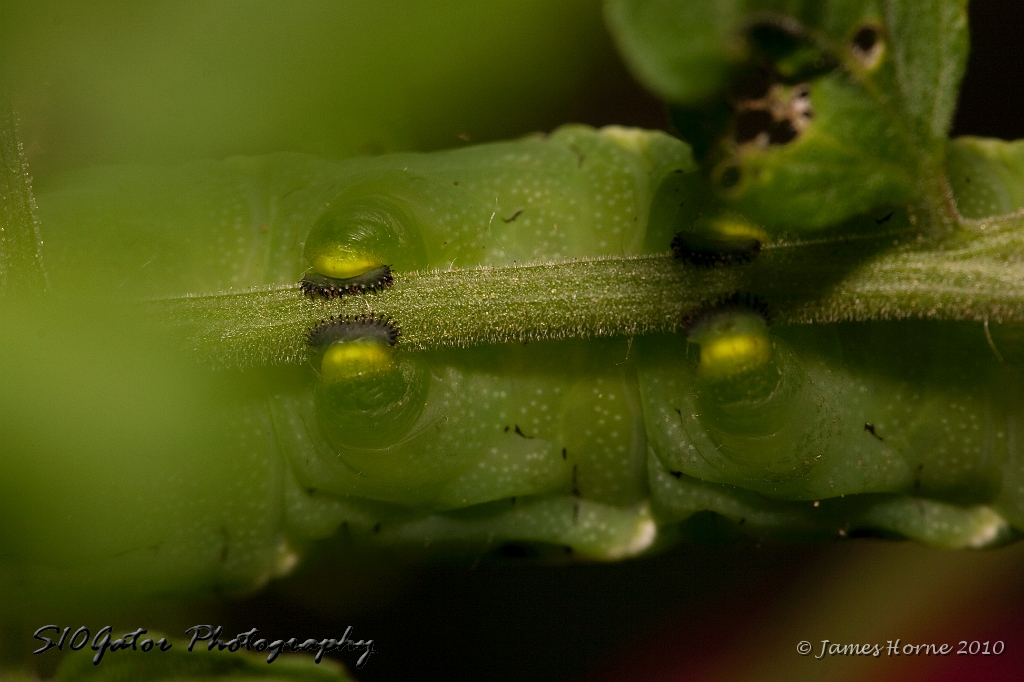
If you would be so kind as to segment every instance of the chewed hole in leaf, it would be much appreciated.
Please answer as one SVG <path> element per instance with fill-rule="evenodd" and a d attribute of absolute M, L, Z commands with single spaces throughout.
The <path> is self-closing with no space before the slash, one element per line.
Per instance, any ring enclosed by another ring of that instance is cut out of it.
<path fill-rule="evenodd" d="M 797 137 L 798 132 L 792 122 L 787 119 L 781 121 L 775 122 L 768 128 L 768 143 L 778 145 L 787 144 Z"/>
<path fill-rule="evenodd" d="M 741 144 L 755 140 L 760 135 L 764 133 L 770 129 L 774 121 L 770 113 L 766 111 L 758 109 L 742 111 L 737 114 L 735 126 L 735 138 L 737 143 Z"/>
<path fill-rule="evenodd" d="M 765 97 L 759 99 L 738 101 L 735 105 L 734 138 L 738 145 L 751 144 L 762 149 L 771 145 L 783 145 L 792 142 L 808 126 L 814 115 L 810 97 L 810 87 L 806 84 L 799 84 L 788 91 L 780 86 L 772 86 Z"/>
<path fill-rule="evenodd" d="M 880 62 L 884 49 L 881 31 L 876 25 L 865 25 L 858 30 L 851 40 L 850 49 L 855 59 L 866 69 L 872 69 Z"/>
<path fill-rule="evenodd" d="M 874 48 L 878 39 L 877 31 L 874 27 L 868 26 L 860 29 L 854 37 L 852 43 L 853 49 L 863 53 L 868 53 Z"/>

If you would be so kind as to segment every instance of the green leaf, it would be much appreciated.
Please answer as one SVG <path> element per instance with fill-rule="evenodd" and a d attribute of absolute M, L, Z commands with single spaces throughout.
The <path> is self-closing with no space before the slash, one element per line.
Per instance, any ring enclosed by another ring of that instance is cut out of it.
<path fill-rule="evenodd" d="M 678 0 L 608 0 L 605 4 L 605 16 L 625 60 L 646 86 L 670 102 L 699 102 L 711 98 L 720 91 L 728 76 L 731 66 L 742 59 L 746 51 L 745 43 L 736 33 L 743 3 L 739 0 L 728 0 L 720 2 L 682 2 Z"/>
<path fill-rule="evenodd" d="M 725 151 L 709 170 L 711 182 L 719 200 L 729 210 L 738 211 L 773 232 L 796 235 L 810 228 L 826 230 L 854 216 L 882 206 L 905 204 L 917 191 L 913 167 L 907 164 L 906 144 L 899 131 L 879 114 L 878 107 L 865 90 L 850 81 L 845 74 L 831 73 L 813 81 L 809 97 L 815 116 L 797 139 L 788 144 L 744 145 Z M 779 90 L 779 99 L 792 99 L 794 88 Z"/>
<path fill-rule="evenodd" d="M 902 102 L 902 110 L 913 123 L 918 140 L 936 153 L 940 153 L 957 105 L 958 89 L 965 67 L 968 48 L 967 13 L 967 0 L 889 0 L 882 3 L 887 34 L 891 36 L 894 85 L 898 88 Z"/>
<path fill-rule="evenodd" d="M 914 121 L 924 142 L 945 138 L 956 106 L 958 89 L 965 65 L 968 44 L 966 0 L 835 0 L 828 2 L 809 0 L 605 0 L 605 17 L 624 57 L 645 84 L 669 102 L 686 105 L 706 101 L 721 93 L 744 63 L 758 53 L 756 26 L 774 27 L 791 38 L 791 45 L 778 35 L 766 51 L 774 66 L 792 61 L 800 45 L 831 54 L 850 71 L 856 81 L 885 88 L 873 94 L 882 105 L 895 94 L 899 101 L 888 104 Z M 865 68 L 852 41 L 861 27 L 879 27 L 880 61 Z M 884 79 L 871 75 L 880 67 Z M 883 65 L 891 59 L 891 72 Z"/>
<path fill-rule="evenodd" d="M 605 15 L 627 61 L 641 80 L 673 106 L 673 118 L 681 135 L 693 144 L 715 196 L 706 211 L 736 211 L 775 234 L 825 228 L 883 205 L 915 205 L 919 216 L 938 226 L 944 219 L 941 208 L 941 167 L 947 135 L 967 54 L 966 1 L 934 0 L 927 2 L 840 0 L 829 2 L 608 0 Z"/>

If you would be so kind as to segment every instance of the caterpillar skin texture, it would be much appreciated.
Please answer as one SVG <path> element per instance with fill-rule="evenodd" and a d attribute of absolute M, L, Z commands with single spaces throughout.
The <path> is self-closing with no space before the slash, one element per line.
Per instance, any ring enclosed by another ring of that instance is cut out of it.
<path fill-rule="evenodd" d="M 12 456 L 18 470 L 6 479 L 20 518 L 74 517 L 73 528 L 57 521 L 4 527 L 0 581 L 45 602 L 78 601 L 87 593 L 102 602 L 148 594 L 193 594 L 217 590 L 245 591 L 292 569 L 304 543 L 340 532 L 360 541 L 442 546 L 458 543 L 478 555 L 512 541 L 572 548 L 576 555 L 607 559 L 634 554 L 651 545 L 657 531 L 645 496 L 644 460 L 633 460 L 634 475 L 617 499 L 639 499 L 619 506 L 587 497 L 587 472 L 575 452 L 558 456 L 557 491 L 475 505 L 441 493 L 439 480 L 460 478 L 459 466 L 474 457 L 460 450 L 436 463 L 408 448 L 387 467 L 356 473 L 360 496 L 332 493 L 353 469 L 333 447 L 339 437 L 324 413 L 350 419 L 353 410 L 368 409 L 381 424 L 395 412 L 375 404 L 346 403 L 321 386 L 314 352 L 309 366 L 215 373 L 188 382 L 196 369 L 169 349 L 159 324 L 143 329 L 130 313 L 135 299 L 298 282 L 313 264 L 305 252 L 312 231 L 346 214 L 368 218 L 345 245 L 371 248 L 396 271 L 618 253 L 665 252 L 675 229 L 672 216 L 687 196 L 692 164 L 687 146 L 662 133 L 571 127 L 543 137 L 432 154 L 410 154 L 339 161 L 293 154 L 189 164 L 171 168 L 117 167 L 88 169 L 37 189 L 51 288 L 74 312 L 7 327 L 43 371 L 11 389 L 21 404 L 47 404 L 59 395 L 61 409 L 43 410 L 58 426 L 25 424 L 25 448 Z M 437 416 L 436 428 L 454 423 L 433 389 L 459 373 L 483 387 L 490 376 L 453 356 L 452 369 L 397 354 L 390 389 L 431 388 L 431 401 L 403 418 L 421 431 L 428 414 Z M 92 410 L 125 415 L 125 425 L 95 434 L 79 425 L 101 423 Z M 121 369 L 135 343 L 147 350 L 149 372 Z M 524 488 L 516 479 L 473 492 L 474 502 Z M 118 376 L 125 389 L 111 398 L 90 388 Z M 150 410 L 140 396 L 151 394 L 179 403 Z M 24 492 L 74 490 L 54 505 L 51 495 Z M 403 473 L 400 456 L 414 457 L 418 470 Z M 522 443 L 539 443 L 516 434 L 517 421 L 509 421 L 509 433 Z M 528 488 L 550 492 L 550 474 Z M 190 416 L 196 410 L 212 423 L 203 428 Z M 191 406 L 181 385 L 197 386 Z M 89 538 L 88 561 L 82 561 L 81 538 Z M 665 233 L 652 237 L 648 224 L 660 224 Z M 540 372 L 531 390 L 546 385 Z M 652 206 L 666 213 L 652 222 Z"/>
<path fill-rule="evenodd" d="M 46 247 L 57 288 L 102 287 L 142 296 L 166 296 L 299 282 L 316 254 L 303 254 L 313 241 L 338 244 L 381 259 L 395 271 L 563 260 L 575 257 L 667 252 L 680 204 L 692 201 L 697 185 L 689 147 L 668 135 L 621 128 L 594 129 L 568 125 L 549 135 L 428 154 L 400 154 L 340 161 L 296 154 L 244 157 L 168 168 L 102 167 L 71 174 L 53 187 L 40 189 L 41 217 L 49 223 Z M 648 229 L 652 207 L 661 233 Z"/>
<path fill-rule="evenodd" d="M 218 521 L 199 538 L 154 522 L 145 542 L 190 556 L 195 573 L 179 567 L 179 590 L 240 589 L 290 569 L 301 543 L 342 532 L 374 542 L 470 548 L 476 555 L 510 542 L 533 543 L 603 560 L 633 555 L 670 540 L 715 512 L 754 534 L 807 539 L 867 532 L 909 537 L 946 547 L 990 545 L 1011 539 L 1024 520 L 1018 429 L 1021 399 L 1016 367 L 998 364 L 979 325 L 899 323 L 764 329 L 771 352 L 759 354 L 755 373 L 701 372 L 701 344 L 682 336 L 550 342 L 409 354 L 400 346 L 356 354 L 369 370 L 322 372 L 315 350 L 307 366 L 217 374 L 233 399 L 218 404 L 219 426 L 232 435 L 222 457 L 246 459 L 246 478 L 224 479 Z M 290 154 L 193 164 L 169 169 L 109 168 L 81 172 L 39 193 L 39 208 L 55 290 L 90 289 L 115 296 L 166 296 L 296 282 L 318 262 L 351 254 L 397 271 L 558 260 L 574 257 L 665 252 L 701 187 L 686 145 L 663 134 L 573 126 L 542 137 L 436 153 L 334 161 Z M 131 548 L 107 562 L 127 575 L 162 571 L 164 558 Z M 189 486 L 183 481 L 165 490 L 174 503 L 188 505 Z M 161 509 L 142 506 L 134 511 L 159 518 Z M 247 534 L 255 522 L 275 533 Z"/>

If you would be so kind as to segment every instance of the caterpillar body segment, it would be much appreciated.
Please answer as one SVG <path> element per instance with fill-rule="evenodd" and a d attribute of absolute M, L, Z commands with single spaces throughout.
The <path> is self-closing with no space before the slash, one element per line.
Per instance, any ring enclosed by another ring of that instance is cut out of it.
<path fill-rule="evenodd" d="M 616 559 L 651 550 L 714 513 L 753 535 L 806 539 L 872 532 L 920 539 L 941 546 L 981 546 L 1010 540 L 1024 524 L 1024 468 L 1015 429 L 1021 410 L 1020 329 L 996 324 L 902 322 L 788 327 L 773 325 L 752 298 L 710 302 L 676 334 L 409 352 L 374 307 L 375 271 L 387 267 L 395 279 L 414 271 L 550 261 L 618 254 L 668 253 L 674 236 L 700 212 L 702 186 L 685 145 L 661 133 L 568 126 L 548 136 L 444 152 L 336 161 L 286 154 L 160 169 L 92 169 L 41 191 L 39 206 L 54 291 L 88 290 L 111 302 L 306 282 L 309 296 L 361 296 L 366 317 L 311 325 L 306 365 L 214 373 L 209 380 L 231 397 L 208 412 L 230 466 L 207 468 L 211 525 L 164 522 L 163 507 L 148 507 L 146 544 L 118 544 L 96 560 L 95 579 L 107 568 L 177 572 L 179 593 L 250 588 L 291 569 L 303 544 L 340 532 L 384 544 L 414 542 L 484 553 L 500 542 L 538 543 L 569 556 Z M 180 520 L 198 487 L 139 458 L 137 478 L 158 485 Z M 738 243 L 761 237 L 755 225 L 713 216 L 703 220 Z M 177 548 L 177 560 L 145 548 Z M 188 424 L 174 433 L 187 443 Z"/>
<path fill-rule="evenodd" d="M 297 154 L 243 157 L 164 168 L 104 167 L 79 171 L 40 189 L 40 219 L 48 225 L 46 247 L 56 290 L 95 288 L 142 297 L 182 295 L 300 282 L 310 294 L 337 295 L 372 291 L 388 285 L 389 273 L 563 260 L 593 256 L 667 252 L 680 215 L 680 205 L 697 192 L 689 146 L 665 134 L 613 127 L 597 130 L 583 126 L 566 126 L 549 135 L 428 154 L 400 154 L 338 161 Z"/>
<path fill-rule="evenodd" d="M 810 500 L 869 493 L 915 496 L 956 504 L 992 504 L 1005 495 L 1006 476 L 1021 456 L 1013 437 L 1019 402 L 1019 367 L 1000 364 L 988 348 L 980 325 L 903 322 L 772 329 L 773 343 L 781 374 L 778 384 L 768 393 L 747 401 L 746 421 L 740 423 L 723 407 L 721 397 L 703 389 L 696 360 L 668 370 L 664 357 L 687 354 L 686 341 L 674 338 L 644 339 L 638 350 L 640 384 L 651 445 L 666 469 L 689 477 L 746 488 L 775 499 Z M 1019 514 L 1012 505 L 998 504 L 1002 514 L 1011 519 Z"/>
<path fill-rule="evenodd" d="M 847 526 L 911 537 L 940 545 L 967 546 L 982 540 L 944 534 L 934 526 L 899 518 L 905 500 L 937 505 L 934 523 L 963 511 L 965 525 L 982 507 L 993 521 L 991 543 L 1011 540 L 1022 515 L 1009 486 L 1018 479 L 1020 453 L 1013 435 L 1021 399 L 1018 367 L 998 362 L 978 325 L 927 322 L 764 328 L 743 320 L 763 320 L 756 311 L 729 309 L 692 325 L 690 339 L 682 335 L 644 337 L 633 341 L 555 342 L 419 354 L 414 359 L 431 376 L 418 422 L 391 432 L 392 441 L 369 453 L 338 440 L 319 443 L 320 458 L 293 449 L 293 466 L 300 481 L 335 494 L 364 497 L 394 504 L 413 503 L 432 513 L 547 495 L 568 494 L 622 506 L 650 500 L 655 518 L 672 524 L 697 511 L 725 512 L 711 503 L 681 516 L 671 501 L 695 481 L 753 500 L 780 517 L 800 520 L 744 529 L 754 533 L 811 539 Z M 754 344 L 735 344 L 726 356 L 726 372 L 701 372 L 709 325 L 717 342 L 733 334 L 768 341 L 767 355 Z M 800 516 L 807 503 L 838 498 L 872 499 L 885 506 L 838 506 L 834 516 Z M 312 443 L 323 435 L 324 410 L 292 403 L 290 409 L 305 412 L 304 442 Z M 722 332 L 730 316 L 742 323 Z M 753 363 L 735 362 L 736 355 L 753 357 Z"/>
<path fill-rule="evenodd" d="M 411 354 L 396 349 L 399 363 L 408 363 L 409 383 L 416 382 L 416 394 L 402 393 L 395 403 L 407 399 L 419 412 L 415 422 L 392 423 L 376 430 L 378 441 L 372 447 L 353 438 L 354 424 L 347 429 L 337 425 L 341 416 L 323 394 L 323 381 L 318 384 L 313 400 L 292 397 L 279 407 L 304 417 L 298 438 L 320 454 L 314 458 L 302 449 L 293 450 L 293 465 L 300 481 L 319 490 L 441 510 L 465 507 L 518 497 L 553 494 L 572 495 L 611 504 L 638 504 L 646 498 L 645 441 L 639 397 L 630 364 L 608 365 L 608 354 L 625 358 L 629 348 L 625 340 L 598 342 L 554 342 Z"/>

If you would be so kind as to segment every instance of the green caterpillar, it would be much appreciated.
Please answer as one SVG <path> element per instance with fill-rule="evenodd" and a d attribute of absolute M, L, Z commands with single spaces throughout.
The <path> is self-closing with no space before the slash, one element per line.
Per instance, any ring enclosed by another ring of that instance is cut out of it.
<path fill-rule="evenodd" d="M 816 239 L 826 266 L 804 277 L 779 306 L 782 319 L 795 320 L 792 298 L 827 302 L 831 284 L 856 282 L 896 236 L 909 276 L 929 260 L 912 258 L 915 240 L 954 295 L 986 288 L 972 279 L 985 265 L 1018 278 L 1019 243 L 1007 229 L 1022 204 L 1020 145 L 945 138 L 966 47 L 965 8 L 961 0 L 814 3 L 698 2 L 607 0 L 609 25 L 636 74 L 671 105 L 675 129 L 695 150 L 660 132 L 567 127 L 549 136 L 440 153 L 335 161 L 290 153 L 165 168 L 91 168 L 38 187 L 49 292 L 38 301 L 0 298 L 0 434 L 6 470 L 0 482 L 0 583 L 8 628 L 31 631 L 18 613 L 109 613 L 112 601 L 250 590 L 291 570 L 310 541 L 439 548 L 444 556 L 537 553 L 608 560 L 654 551 L 682 537 L 740 533 L 799 541 L 868 535 L 915 539 L 940 547 L 989 547 L 1016 539 L 1024 523 L 1024 471 L 1020 433 L 1022 334 L 1012 296 L 985 302 L 991 323 L 958 306 L 953 316 L 978 322 L 884 321 L 797 326 L 772 323 L 772 268 Z M 494 266 L 514 283 L 518 264 L 669 253 L 670 248 L 691 276 L 738 282 L 735 296 L 709 296 L 670 333 L 570 340 L 416 350 L 414 332 L 389 319 L 387 289 L 431 271 Z M 182 350 L 177 327 L 151 315 L 165 301 L 252 289 L 288 293 L 290 305 L 348 312 L 309 323 L 302 364 L 207 369 L 200 339 Z M 868 316 L 933 314 L 907 295 L 883 296 Z"/>
<path fill-rule="evenodd" d="M 1000 364 L 989 343 L 1013 360 L 1013 330 L 952 323 L 891 323 L 771 328 L 754 300 L 710 304 L 679 335 L 579 340 L 412 352 L 373 308 L 373 293 L 352 293 L 345 281 L 387 265 L 399 271 L 666 251 L 700 186 L 686 145 L 661 133 L 568 127 L 549 136 L 433 154 L 332 161 L 297 155 L 243 158 L 164 169 L 112 168 L 87 170 L 39 192 L 39 204 L 54 295 L 87 288 L 83 316 L 122 300 L 296 282 L 321 268 L 340 288 L 331 294 L 364 296 L 368 315 L 312 328 L 307 365 L 209 373 L 172 359 L 160 331 L 108 313 L 94 341 L 72 347 L 45 333 L 67 318 L 25 322 L 21 343 L 42 358 L 68 354 L 101 375 L 126 345 L 152 345 L 151 362 L 168 366 L 166 376 L 140 369 L 140 385 L 191 383 L 205 392 L 203 413 L 120 447 L 126 463 L 84 462 L 112 474 L 62 482 L 75 471 L 26 454 L 46 449 L 30 443 L 9 480 L 16 487 L 31 479 L 50 490 L 93 485 L 119 491 L 103 509 L 81 508 L 79 521 L 90 541 L 86 563 L 60 527 L 32 526 L 32 539 L 8 528 L 4 546 L 23 549 L 5 559 L 5 577 L 45 590 L 57 580 L 79 589 L 119 575 L 183 594 L 215 588 L 245 589 L 291 569 L 303 543 L 337 533 L 375 543 L 423 543 L 481 553 L 515 543 L 608 560 L 651 550 L 719 514 L 753 534 L 811 538 L 870 532 L 912 537 L 941 546 L 984 546 L 1009 540 L 1024 521 L 1019 488 L 1022 472 L 1016 429 L 1020 403 L 1018 370 Z M 66 395 L 72 412 L 89 399 L 88 385 L 60 371 L 15 388 Z M 43 508 L 21 486 L 9 500 L 30 510 Z M 127 530 L 107 522 L 119 509 L 140 521 Z M 966 143 L 962 153 L 984 166 L 984 155 Z M 349 261 L 330 271 L 322 256 Z"/>
<path fill-rule="evenodd" d="M 5 528 L 4 582 L 41 599 L 108 599 L 113 576 L 125 577 L 122 598 L 157 588 L 162 593 L 193 593 L 215 588 L 247 589 L 292 568 L 303 543 L 339 530 L 385 542 L 464 539 L 482 551 L 512 540 L 570 546 L 580 555 L 611 557 L 632 554 L 649 545 L 655 530 L 646 501 L 643 457 L 627 460 L 628 480 L 608 482 L 583 433 L 547 458 L 548 442 L 517 410 L 540 391 L 556 388 L 546 373 L 558 362 L 538 345 L 513 349 L 508 366 L 488 373 L 491 355 L 483 350 L 426 359 L 402 355 L 397 362 L 427 380 L 432 403 L 415 416 L 422 449 L 407 446 L 389 461 L 341 459 L 322 417 L 343 409 L 317 389 L 317 368 L 311 365 L 210 373 L 180 357 L 163 325 L 132 313 L 139 299 L 298 282 L 311 265 L 303 254 L 307 236 L 321 218 L 368 200 L 398 207 L 428 226 L 447 220 L 452 237 L 419 234 L 425 251 L 383 253 L 392 267 L 447 267 L 643 251 L 655 197 L 672 195 L 692 165 L 687 146 L 661 133 L 576 127 L 549 136 L 430 155 L 405 155 L 337 161 L 287 154 L 165 168 L 95 168 L 38 189 L 38 200 L 53 302 L 45 313 L 12 310 L 4 334 L 6 382 L 4 411 L 14 469 L 5 480 L 5 516 L 36 520 Z M 488 446 L 511 458 L 510 475 L 474 477 L 468 466 L 496 463 L 489 450 L 447 449 L 471 426 L 472 400 L 498 391 L 510 418 L 499 434 L 487 434 Z M 564 403 L 584 415 L 591 390 L 622 381 L 622 372 L 604 367 L 603 346 L 583 344 L 588 355 L 560 367 Z M 62 419 L 46 426 L 38 421 L 55 402 Z M 383 424 L 367 437 L 397 438 L 393 427 Z M 103 426 L 119 411 L 130 428 Z M 667 223 L 658 250 L 666 249 L 673 229 Z M 112 520 L 131 517 L 138 521 L 124 526 Z M 595 241 L 593 225 L 607 236 Z M 67 508 L 76 522 L 67 528 Z"/>

